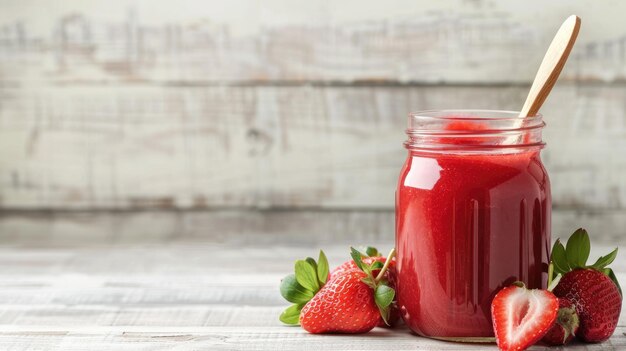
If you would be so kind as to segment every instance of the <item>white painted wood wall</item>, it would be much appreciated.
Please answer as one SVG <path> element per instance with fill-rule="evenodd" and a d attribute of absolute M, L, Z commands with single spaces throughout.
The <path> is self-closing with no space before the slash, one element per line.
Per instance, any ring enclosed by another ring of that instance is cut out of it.
<path fill-rule="evenodd" d="M 0 1 L 0 239 L 25 241 L 70 240 L 86 237 L 113 240 L 142 240 L 147 238 L 224 236 L 223 240 L 249 240 L 255 234 L 301 232 L 303 237 L 339 235 L 390 238 L 393 230 L 393 195 L 397 175 L 406 153 L 402 146 L 405 117 L 408 111 L 436 108 L 519 109 L 547 45 L 563 19 L 574 12 L 583 18 L 582 33 L 559 83 L 542 111 L 547 118 L 545 161 L 552 179 L 554 202 L 554 233 L 563 236 L 581 224 L 608 241 L 620 240 L 626 223 L 626 84 L 626 2 L 612 1 L 396 1 L 165 1 Z"/>

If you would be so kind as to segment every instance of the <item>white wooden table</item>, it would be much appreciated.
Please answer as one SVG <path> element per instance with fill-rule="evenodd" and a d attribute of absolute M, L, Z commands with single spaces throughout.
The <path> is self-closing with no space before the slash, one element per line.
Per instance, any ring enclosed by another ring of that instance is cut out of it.
<path fill-rule="evenodd" d="M 316 248 L 290 247 L 238 247 L 215 244 L 186 242 L 160 244 L 65 247 L 0 247 L 0 350 L 158 350 L 165 349 L 188 350 L 362 350 L 394 349 L 399 350 L 496 350 L 494 345 L 467 345 L 441 342 L 414 336 L 404 327 L 392 330 L 378 329 L 363 335 L 309 335 L 300 328 L 281 325 L 277 316 L 287 304 L 278 293 L 279 278 L 291 271 L 294 259 L 316 253 Z M 623 313 L 619 328 L 609 341 L 596 345 L 573 344 L 568 350 L 626 350 L 626 326 Z M 347 259 L 347 247 L 338 245 L 325 248 L 332 265 Z M 622 281 L 626 278 L 626 255 L 613 265 Z M 596 247 L 593 254 L 606 251 L 609 247 Z"/>

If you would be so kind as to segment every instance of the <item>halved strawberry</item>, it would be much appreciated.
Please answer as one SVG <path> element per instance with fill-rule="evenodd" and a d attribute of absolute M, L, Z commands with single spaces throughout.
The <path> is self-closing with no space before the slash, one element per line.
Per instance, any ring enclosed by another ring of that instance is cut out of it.
<path fill-rule="evenodd" d="M 502 351 L 517 350 L 523 350 L 540 340 L 548 331 L 555 321 L 559 306 L 557 298 L 549 291 L 537 289 L 526 289 L 523 283 L 519 282 L 507 287 L 497 293 L 492 302 L 491 308 L 494 330 L 498 346 Z"/>

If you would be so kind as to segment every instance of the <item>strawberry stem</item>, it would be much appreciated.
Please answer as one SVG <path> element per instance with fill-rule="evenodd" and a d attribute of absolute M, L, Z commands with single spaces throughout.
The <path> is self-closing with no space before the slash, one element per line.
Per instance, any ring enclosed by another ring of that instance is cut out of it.
<path fill-rule="evenodd" d="M 554 290 L 554 289 L 558 284 L 562 277 L 561 273 L 560 275 L 559 273 L 552 282 L 548 285 L 547 290 L 551 292 Z"/>
<path fill-rule="evenodd" d="M 378 283 L 383 278 L 384 274 L 388 268 L 391 263 L 392 259 L 394 258 L 396 253 L 395 248 L 392 248 L 392 249 L 389 253 L 385 261 L 385 262 L 384 266 L 383 266 L 375 279 L 375 283 Z"/>
<path fill-rule="evenodd" d="M 550 261 L 548 269 L 548 277 L 547 286 L 550 286 L 553 278 L 554 272 L 554 265 L 552 261 Z"/>

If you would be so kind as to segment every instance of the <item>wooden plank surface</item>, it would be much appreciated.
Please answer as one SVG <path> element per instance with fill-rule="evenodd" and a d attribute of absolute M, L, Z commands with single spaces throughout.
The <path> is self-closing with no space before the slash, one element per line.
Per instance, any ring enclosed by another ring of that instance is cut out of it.
<path fill-rule="evenodd" d="M 626 11 L 626 4 L 619 1 L 604 2 L 578 0 L 565 3 L 534 0 L 519 3 L 478 0 L 448 0 L 432 2 L 397 0 L 384 2 L 277 0 L 259 2 L 239 0 L 227 2 L 187 0 L 178 2 L 139 0 L 117 2 L 69 0 L 61 2 L 3 0 L 0 18 L 0 80 L 21 84 L 129 81 L 173 82 L 312 81 L 526 82 L 532 79 L 545 50 L 561 22 L 574 12 L 583 18 L 583 31 L 562 78 L 573 80 L 623 81 L 626 76 L 626 24 L 620 15 Z"/>
<path fill-rule="evenodd" d="M 0 207 L 28 209 L 118 209 L 151 208 L 171 209 L 231 207 L 280 208 L 331 208 L 392 209 L 397 176 L 407 153 L 402 147 L 407 111 L 446 107 L 513 109 L 520 107 L 528 89 L 524 86 L 479 87 L 473 86 L 391 86 L 181 87 L 137 86 L 106 87 L 0 88 Z M 626 209 L 626 133 L 626 85 L 559 84 L 543 109 L 548 125 L 544 134 L 548 145 L 543 154 L 552 179 L 554 205 L 558 208 L 585 209 Z"/>
<path fill-rule="evenodd" d="M 404 350 L 421 350 L 460 351 L 464 350 L 493 351 L 499 350 L 495 345 L 477 345 L 448 343 L 411 335 L 406 329 L 391 331 L 378 328 L 364 335 L 336 335 L 324 336 L 307 334 L 299 329 L 287 327 L 237 328 L 209 328 L 178 329 L 159 331 L 125 331 L 107 328 L 72 331 L 12 332 L 0 333 L 0 346 L 13 350 L 35 349 L 40 350 L 104 350 L 208 350 L 300 350 L 307 351 L 330 350 L 379 350 L 383 349 Z M 605 351 L 622 350 L 626 347 L 626 337 L 622 334 L 626 328 L 618 326 L 615 337 L 601 344 L 586 344 L 575 342 L 568 344 L 566 350 Z M 556 348 L 537 345 L 527 349 L 531 351 L 543 350 L 548 351 Z"/>
<path fill-rule="evenodd" d="M 387 349 L 410 350 L 496 350 L 492 345 L 475 346 L 441 342 L 413 336 L 405 327 L 392 330 L 376 329 L 369 334 L 354 336 L 311 336 L 300 329 L 281 325 L 276 317 L 286 305 L 278 293 L 278 280 L 292 269 L 293 260 L 315 253 L 317 246 L 278 246 L 271 248 L 260 248 L 253 246 L 235 246 L 202 242 L 169 241 L 160 244 L 112 245 L 91 245 L 86 243 L 81 247 L 0 246 L 0 350 L 112 350 L 208 349 L 215 350 L 354 350 Z M 626 320 L 623 312 L 617 332 L 608 342 L 593 345 L 575 344 L 567 350 L 622 350 L 626 345 Z M 347 243 L 324 247 L 333 266 L 348 259 Z M 622 282 L 626 277 L 626 260 L 620 257 L 613 266 Z M 611 246 L 595 245 L 591 256 L 606 252 Z M 387 250 L 391 243 L 387 241 L 375 243 L 382 249 Z M 535 346 L 534 350 L 550 349 Z"/>

